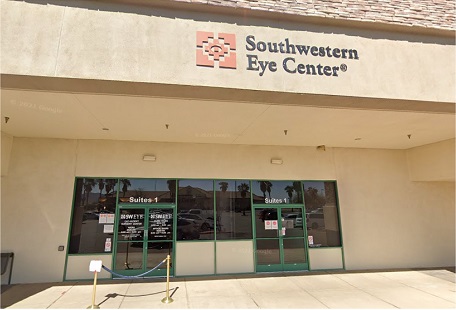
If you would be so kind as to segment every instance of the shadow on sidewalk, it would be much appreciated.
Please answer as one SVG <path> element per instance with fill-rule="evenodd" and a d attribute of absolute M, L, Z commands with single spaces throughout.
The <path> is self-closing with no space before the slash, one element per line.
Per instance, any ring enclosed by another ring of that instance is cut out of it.
<path fill-rule="evenodd" d="M 371 273 L 389 271 L 420 271 L 429 275 L 437 277 L 455 283 L 455 278 L 450 274 L 441 275 L 437 271 L 446 270 L 455 273 L 455 266 L 451 267 L 431 268 L 415 268 L 393 269 L 359 270 L 347 270 L 317 271 L 283 272 L 236 275 L 210 276 L 182 277 L 174 277 L 173 280 L 180 281 L 222 280 L 224 279 L 243 278 L 280 277 L 328 274 L 355 273 Z M 1 308 L 3 309 L 12 305 L 31 296 L 39 293 L 54 286 L 63 286 L 90 285 L 92 281 L 88 280 L 86 281 L 45 283 L 1 285 Z M 103 296 L 106 298 L 99 304 L 102 304 L 111 298 L 122 297 L 140 297 L 145 295 L 123 295 L 114 293 Z M 164 278 L 157 278 L 155 279 L 141 279 L 130 281 L 130 283 L 153 282 L 165 282 Z M 101 280 L 97 283 L 100 285 L 107 284 L 120 283 L 119 280 Z M 175 287 L 172 291 L 171 296 L 177 291 L 179 287 Z M 149 293 L 149 295 L 159 294 L 165 292 Z"/>

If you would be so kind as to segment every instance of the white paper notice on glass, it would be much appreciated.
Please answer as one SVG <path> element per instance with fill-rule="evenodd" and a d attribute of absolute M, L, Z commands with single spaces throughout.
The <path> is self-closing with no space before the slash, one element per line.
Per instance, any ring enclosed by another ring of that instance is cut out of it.
<path fill-rule="evenodd" d="M 115 223 L 114 222 L 115 214 L 106 214 L 106 223 L 111 224 Z"/>
<path fill-rule="evenodd" d="M 107 219 L 106 215 L 108 214 L 100 213 L 99 216 L 99 224 L 103 224 L 107 223 Z"/>
<path fill-rule="evenodd" d="M 276 220 L 271 221 L 272 223 L 272 229 L 273 229 L 277 230 L 278 228 L 278 221 Z"/>
<path fill-rule="evenodd" d="M 309 245 L 313 245 L 314 243 L 313 236 L 308 236 L 308 239 Z"/>
<path fill-rule="evenodd" d="M 272 221 L 267 220 L 263 223 L 265 223 L 265 230 L 271 230 L 272 228 Z"/>
<path fill-rule="evenodd" d="M 110 252 L 111 250 L 111 244 L 112 246 L 111 238 L 106 238 L 105 245 L 105 252 Z"/>
<path fill-rule="evenodd" d="M 104 228 L 103 233 L 113 233 L 114 231 L 114 225 L 104 225 Z"/>
<path fill-rule="evenodd" d="M 286 229 L 284 226 L 282 229 L 282 234 L 280 235 L 285 236 L 286 234 Z"/>

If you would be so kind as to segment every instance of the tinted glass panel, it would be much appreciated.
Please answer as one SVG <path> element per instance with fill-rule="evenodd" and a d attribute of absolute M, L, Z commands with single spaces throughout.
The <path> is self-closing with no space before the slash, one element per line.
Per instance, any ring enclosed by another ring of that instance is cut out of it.
<path fill-rule="evenodd" d="M 206 240 L 214 240 L 215 221 L 214 220 L 214 197 L 213 180 L 180 180 L 179 183 L 177 209 L 178 207 L 177 240 L 191 240 L 195 239 Z"/>
<path fill-rule="evenodd" d="M 156 266 L 161 262 L 168 256 L 166 255 L 172 255 L 172 242 L 149 242 L 148 244 L 147 255 L 147 268 L 150 269 L 154 268 Z M 159 268 L 163 269 L 166 269 L 166 263 L 165 263 Z"/>
<path fill-rule="evenodd" d="M 117 245 L 117 252 L 115 264 L 115 270 L 123 270 L 142 269 L 143 265 L 143 242 L 118 242 Z"/>
<path fill-rule="evenodd" d="M 278 237 L 278 231 L 279 227 L 278 220 L 278 212 L 277 208 L 268 208 L 264 209 L 255 209 L 255 216 L 256 238 L 274 238 Z"/>
<path fill-rule="evenodd" d="M 291 237 L 303 237 L 304 235 L 303 223 L 302 208 L 282 208 L 281 212 L 282 218 L 282 230 L 283 228 L 285 233 L 284 238 Z"/>
<path fill-rule="evenodd" d="M 176 197 L 176 180 L 172 179 L 135 179 L 131 178 L 129 179 L 120 179 L 119 194 L 119 203 L 138 204 L 170 203 L 175 203 Z"/>
<path fill-rule="evenodd" d="M 339 219 L 336 196 L 336 191 L 335 182 L 304 182 L 304 192 L 306 212 L 306 221 L 309 247 L 322 247 L 341 246 L 339 223 Z"/>
<path fill-rule="evenodd" d="M 284 263 L 306 263 L 305 249 L 304 246 L 304 239 L 284 239 L 283 241 L 284 255 Z"/>
<path fill-rule="evenodd" d="M 217 234 L 216 239 L 221 240 L 246 239 L 252 239 L 252 218 L 250 192 L 249 180 L 220 180 L 216 182 L 216 224 Z"/>
<path fill-rule="evenodd" d="M 256 204 L 302 204 L 303 199 L 302 196 L 301 186 L 301 182 L 295 181 L 282 181 L 260 180 L 252 181 L 253 203 Z"/>
<path fill-rule="evenodd" d="M 105 248 L 105 243 L 109 237 L 112 244 L 113 238 L 113 231 L 116 205 L 115 201 L 116 197 L 116 179 L 101 179 L 86 178 L 82 179 L 76 179 L 75 199 L 74 201 L 69 252 L 71 254 L 82 254 L 111 252 L 112 247 Z"/>
<path fill-rule="evenodd" d="M 259 265 L 280 264 L 280 260 L 279 241 L 278 239 L 271 239 L 269 240 L 256 240 L 256 246 L 257 264 Z"/>

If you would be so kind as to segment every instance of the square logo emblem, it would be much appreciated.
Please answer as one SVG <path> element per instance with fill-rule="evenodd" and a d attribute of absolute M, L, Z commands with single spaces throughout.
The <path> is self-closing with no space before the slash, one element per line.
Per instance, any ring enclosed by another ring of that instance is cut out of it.
<path fill-rule="evenodd" d="M 214 67 L 236 69 L 236 39 L 235 34 L 219 33 L 216 35 L 212 32 L 197 31 L 196 38 L 196 66 Z"/>

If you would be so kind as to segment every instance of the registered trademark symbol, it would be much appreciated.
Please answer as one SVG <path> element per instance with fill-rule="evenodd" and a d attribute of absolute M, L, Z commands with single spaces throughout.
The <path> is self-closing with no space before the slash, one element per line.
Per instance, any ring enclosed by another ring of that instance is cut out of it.
<path fill-rule="evenodd" d="M 347 72 L 347 65 L 345 64 L 341 64 L 340 67 L 341 71 L 345 72 L 346 70 Z"/>

